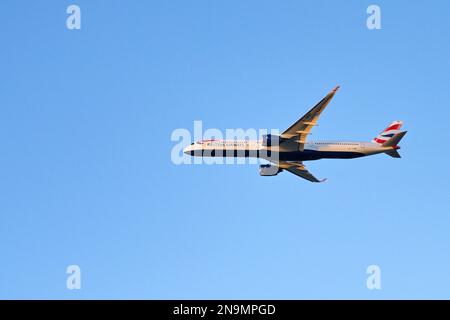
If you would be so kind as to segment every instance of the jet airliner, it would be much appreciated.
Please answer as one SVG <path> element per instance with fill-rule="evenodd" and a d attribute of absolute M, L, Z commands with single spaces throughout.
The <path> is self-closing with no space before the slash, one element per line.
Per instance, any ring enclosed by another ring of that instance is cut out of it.
<path fill-rule="evenodd" d="M 260 176 L 273 176 L 285 170 L 312 182 L 322 182 L 327 179 L 319 180 L 307 170 L 303 162 L 327 158 L 336 159 L 350 159 L 384 153 L 395 158 L 400 158 L 398 142 L 403 138 L 407 131 L 400 131 L 403 121 L 394 121 L 389 126 L 370 142 L 333 141 L 307 141 L 307 137 L 312 129 L 316 124 L 320 115 L 332 99 L 339 88 L 338 85 L 308 112 L 280 135 L 267 134 L 262 136 L 262 139 L 256 141 L 244 140 L 214 140 L 216 139 L 197 141 L 184 149 L 184 153 L 192 156 L 209 157 L 256 157 L 268 160 L 271 164 L 260 165 Z"/>

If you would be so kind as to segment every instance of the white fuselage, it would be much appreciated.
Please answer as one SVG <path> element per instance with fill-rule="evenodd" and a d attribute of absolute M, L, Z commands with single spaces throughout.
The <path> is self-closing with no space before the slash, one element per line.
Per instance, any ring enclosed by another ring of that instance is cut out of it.
<path fill-rule="evenodd" d="M 326 141 L 310 141 L 304 144 L 304 150 L 298 150 L 298 143 L 282 143 L 276 146 L 264 146 L 261 140 L 203 140 L 192 144 L 184 149 L 184 153 L 194 156 L 209 157 L 250 157 L 271 158 L 276 157 L 284 161 L 298 161 L 315 160 L 325 158 L 338 158 L 345 159 L 361 157 L 385 152 L 394 148 L 392 147 L 384 147 L 378 144 L 369 142 Z"/>

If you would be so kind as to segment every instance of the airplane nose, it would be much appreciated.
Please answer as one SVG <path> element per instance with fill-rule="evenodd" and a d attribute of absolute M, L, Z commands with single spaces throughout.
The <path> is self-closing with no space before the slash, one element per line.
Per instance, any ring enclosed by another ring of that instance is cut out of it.
<path fill-rule="evenodd" d="M 186 146 L 188 147 L 184 148 L 183 153 L 189 155 L 190 155 L 190 154 L 192 147 L 190 146 Z"/>

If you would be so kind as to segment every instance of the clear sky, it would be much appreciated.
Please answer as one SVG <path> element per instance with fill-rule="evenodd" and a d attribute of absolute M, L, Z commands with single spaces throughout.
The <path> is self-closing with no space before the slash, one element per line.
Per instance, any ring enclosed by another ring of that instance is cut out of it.
<path fill-rule="evenodd" d="M 279 299 L 334 298 L 388 299 L 393 298 L 450 298 L 450 171 L 448 167 L 450 63 L 449 1 L 104 1 L 9 1 L 0 2 L 1 75 L 0 79 L 0 298 L 56 298 L 60 299 L 115 298 L 275 298 Z M 370 140 L 393 120 L 402 120 L 408 133 L 401 143 L 402 160 L 383 155 L 351 160 L 325 160 L 306 163 L 311 172 L 328 182 L 316 185 L 285 172 L 275 177 L 259 177 L 257 165 L 173 165 L 171 133 L 178 128 L 193 130 L 193 121 L 202 119 L 204 128 L 287 128 L 338 83 L 342 87 L 321 118 L 310 139 Z M 66 267 L 78 264 L 82 273 L 82 290 L 66 289 Z M 66 7 L 73 3 L 81 7 L 81 30 L 66 29 Z M 374 264 L 381 267 L 381 290 L 366 289 L 366 267 Z M 368 30 L 366 7 L 374 3 L 380 5 L 382 30 Z"/>

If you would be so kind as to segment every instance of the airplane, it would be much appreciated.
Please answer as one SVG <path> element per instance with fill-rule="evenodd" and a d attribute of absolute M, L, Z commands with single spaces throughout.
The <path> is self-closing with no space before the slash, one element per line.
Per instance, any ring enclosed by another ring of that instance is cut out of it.
<path fill-rule="evenodd" d="M 184 153 L 192 156 L 209 157 L 253 157 L 262 158 L 272 163 L 260 165 L 260 176 L 274 176 L 283 171 L 287 171 L 312 182 L 323 182 L 327 179 L 319 180 L 307 170 L 303 162 L 327 158 L 332 159 L 347 159 L 363 157 L 383 153 L 395 158 L 401 158 L 398 144 L 408 131 L 400 131 L 403 121 L 393 121 L 389 126 L 370 142 L 324 141 L 307 141 L 307 137 L 312 129 L 316 124 L 321 114 L 332 99 L 339 88 L 338 85 L 330 92 L 308 112 L 280 135 L 266 134 L 259 140 L 203 140 L 193 143 L 184 149 Z"/>

